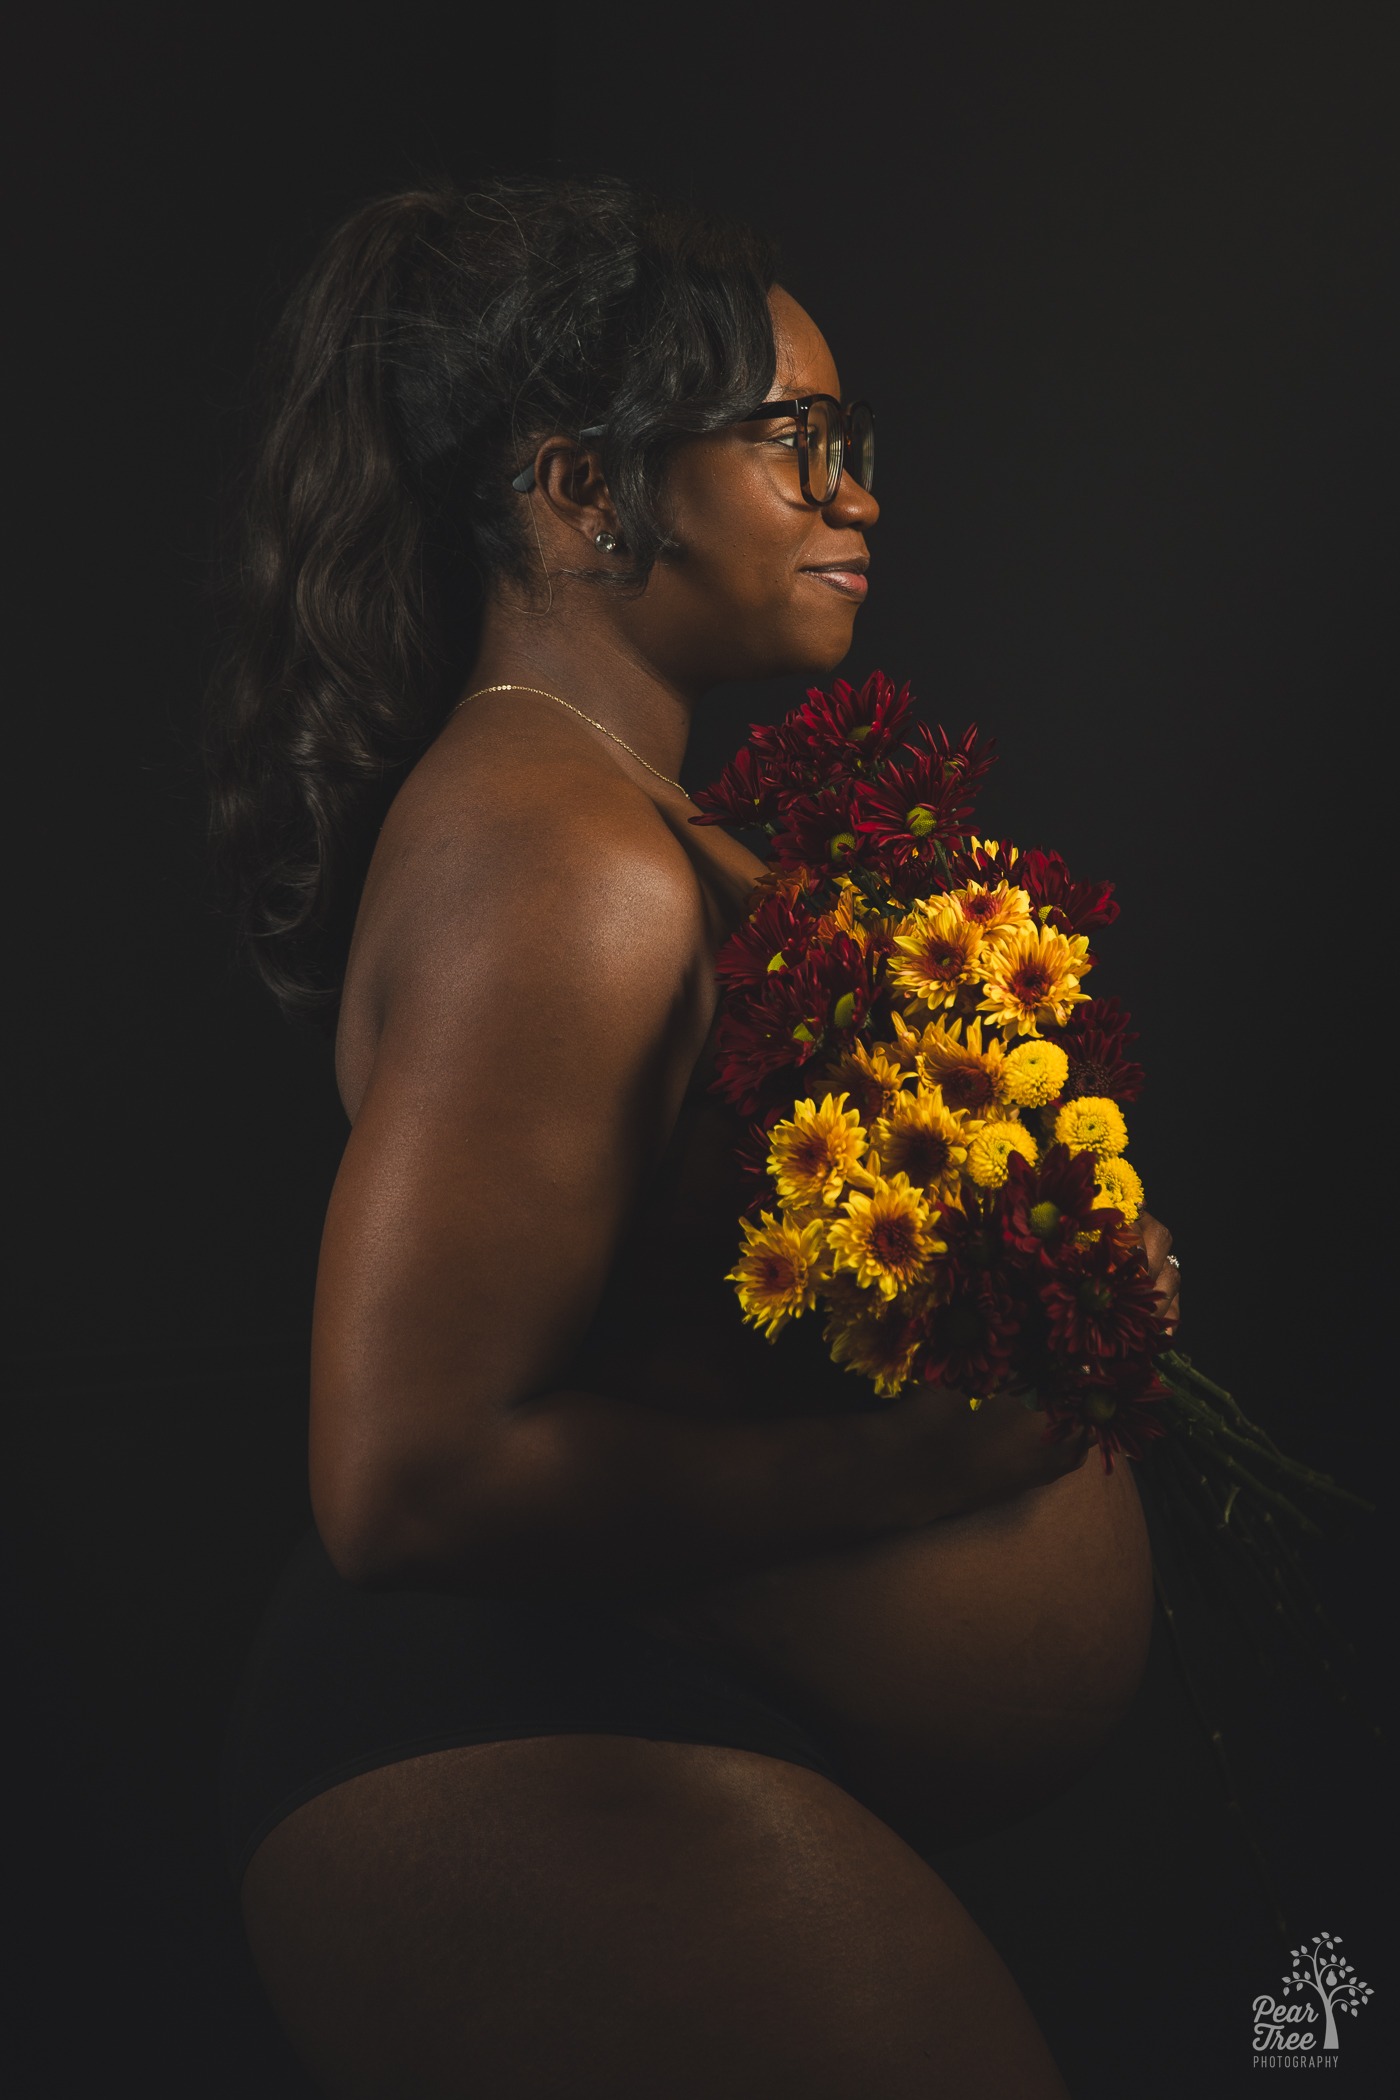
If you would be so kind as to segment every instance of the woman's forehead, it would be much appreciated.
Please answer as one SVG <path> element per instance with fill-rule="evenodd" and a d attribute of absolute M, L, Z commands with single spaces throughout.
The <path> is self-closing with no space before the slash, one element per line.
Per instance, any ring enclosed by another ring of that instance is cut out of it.
<path fill-rule="evenodd" d="M 815 321 L 783 287 L 775 285 L 768 296 L 773 316 L 777 362 L 775 381 L 768 398 L 775 399 L 806 393 L 820 392 L 839 395 L 839 379 L 832 355 Z"/>

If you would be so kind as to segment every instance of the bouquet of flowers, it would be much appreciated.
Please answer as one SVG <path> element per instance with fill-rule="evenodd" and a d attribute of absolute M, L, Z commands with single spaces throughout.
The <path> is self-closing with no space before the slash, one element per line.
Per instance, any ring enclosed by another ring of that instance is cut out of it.
<path fill-rule="evenodd" d="M 877 672 L 858 690 L 839 680 L 772 726 L 759 725 L 716 783 L 696 794 L 698 822 L 766 832 L 769 868 L 716 962 L 722 992 L 713 1086 L 744 1119 L 740 1153 L 753 1185 L 731 1279 L 745 1319 L 775 1342 L 795 1320 L 818 1319 L 832 1359 L 863 1379 L 870 1405 L 891 1399 L 916 1378 L 942 1383 L 978 1406 L 1001 1390 L 1042 1411 L 1055 1438 L 1087 1425 L 1109 1471 L 1117 1451 L 1137 1459 L 1155 1444 L 1178 1488 L 1263 1588 L 1269 1612 L 1318 1619 L 1293 1543 L 1319 1529 L 1294 1498 L 1304 1489 L 1370 1507 L 1287 1455 L 1187 1358 L 1169 1350 L 1137 1221 L 1145 1191 L 1128 1154 L 1127 1110 L 1144 1085 L 1127 1013 L 1083 988 L 1096 966 L 1095 942 L 1119 915 L 1110 883 L 1076 880 L 1060 855 L 979 837 L 972 829 L 975 796 L 995 753 L 973 728 L 958 740 L 915 720 L 911 695 Z"/>

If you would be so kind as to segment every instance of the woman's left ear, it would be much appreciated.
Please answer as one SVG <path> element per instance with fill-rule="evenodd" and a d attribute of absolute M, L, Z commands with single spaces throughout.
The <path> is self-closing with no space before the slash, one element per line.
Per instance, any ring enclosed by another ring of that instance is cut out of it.
<path fill-rule="evenodd" d="M 597 546 L 603 533 L 617 540 L 613 529 L 615 519 L 597 453 L 560 437 L 547 440 L 537 453 L 535 463 L 535 485 L 557 518 L 570 529 L 584 534 Z"/>

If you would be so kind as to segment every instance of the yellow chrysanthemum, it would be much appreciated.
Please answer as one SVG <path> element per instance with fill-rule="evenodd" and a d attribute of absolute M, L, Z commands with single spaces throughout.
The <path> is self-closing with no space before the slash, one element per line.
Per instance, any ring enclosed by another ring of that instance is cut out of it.
<path fill-rule="evenodd" d="M 1013 844 L 1007 844 L 1004 849 L 996 839 L 980 839 L 974 835 L 969 838 L 968 845 L 972 851 L 979 851 L 994 861 L 1000 854 L 1008 867 L 1014 867 L 1020 856 L 1018 848 Z"/>
<path fill-rule="evenodd" d="M 927 1197 L 944 1202 L 958 1202 L 961 1169 L 966 1162 L 968 1140 L 981 1126 L 974 1120 L 948 1109 L 939 1090 L 921 1087 L 914 1093 L 903 1093 L 886 1114 L 871 1127 L 869 1166 L 885 1176 L 900 1172 Z"/>
<path fill-rule="evenodd" d="M 1042 1039 L 1034 1038 L 1020 1044 L 1007 1054 L 1001 1073 L 1001 1089 L 1004 1098 L 1024 1108 L 1042 1107 L 1058 1098 L 1068 1078 L 1069 1060 L 1063 1048 Z"/>
<path fill-rule="evenodd" d="M 1126 1159 L 1120 1156 L 1111 1155 L 1095 1159 L 1096 1207 L 1112 1207 L 1121 1211 L 1126 1222 L 1133 1223 L 1141 1212 L 1145 1198 L 1144 1186 L 1137 1172 Z"/>
<path fill-rule="evenodd" d="M 811 1098 L 796 1103 L 791 1117 L 779 1122 L 771 1132 L 768 1165 L 782 1203 L 801 1214 L 835 1202 L 843 1183 L 859 1165 L 866 1148 L 866 1136 L 857 1109 L 845 1110 L 846 1092 L 825 1095 L 819 1107 Z"/>
<path fill-rule="evenodd" d="M 888 1055 L 906 1070 L 911 1072 L 915 1067 L 922 1037 L 920 1030 L 911 1028 L 896 1008 L 891 1015 L 895 1038 L 894 1042 L 880 1045 Z"/>
<path fill-rule="evenodd" d="M 824 938 L 835 932 L 841 932 L 851 936 L 863 949 L 869 941 L 869 929 L 861 922 L 873 909 L 848 875 L 836 877 L 836 886 L 839 892 L 837 903 L 818 919 L 818 931 Z"/>
<path fill-rule="evenodd" d="M 835 1298 L 824 1330 L 833 1362 L 873 1380 L 876 1393 L 885 1398 L 895 1397 L 909 1381 L 920 1342 L 917 1324 L 904 1307 L 889 1307 L 885 1298 L 853 1288 Z"/>
<path fill-rule="evenodd" d="M 887 969 L 891 982 L 936 1012 L 953 1001 L 960 987 L 973 981 L 982 938 L 979 928 L 963 916 L 960 906 L 949 896 L 917 901 L 898 924 Z"/>
<path fill-rule="evenodd" d="M 1121 1111 L 1115 1102 L 1105 1097 L 1084 1096 L 1064 1104 L 1057 1113 L 1054 1124 L 1054 1139 L 1076 1153 L 1091 1152 L 1100 1156 L 1122 1153 L 1128 1141 L 1127 1127 Z"/>
<path fill-rule="evenodd" d="M 726 1280 L 735 1283 L 744 1319 L 762 1329 L 770 1341 L 792 1320 L 813 1307 L 824 1253 L 822 1228 L 815 1223 L 798 1227 L 763 1211 L 757 1227 L 749 1219 L 740 1220 L 747 1244 Z"/>
<path fill-rule="evenodd" d="M 981 1021 L 975 1018 L 964 1032 L 962 1022 L 956 1019 L 946 1024 L 934 1024 L 924 1029 L 914 1055 L 918 1075 L 925 1085 L 939 1088 L 947 1107 L 976 1115 L 990 1113 L 998 1097 L 1003 1065 L 1003 1051 L 1000 1042 L 991 1035 L 984 1046 Z"/>
<path fill-rule="evenodd" d="M 1007 1120 L 985 1124 L 969 1144 L 965 1173 L 979 1187 L 996 1188 L 1005 1184 L 1011 1153 L 1018 1153 L 1034 1165 L 1037 1158 L 1037 1147 L 1029 1131 L 1019 1122 Z"/>
<path fill-rule="evenodd" d="M 977 925 L 985 941 L 996 940 L 1033 925 L 1029 894 L 1024 890 L 1010 885 L 1004 880 L 993 887 L 970 881 L 962 890 L 951 893 L 966 918 Z"/>
<path fill-rule="evenodd" d="M 1068 937 L 1045 925 L 1012 933 L 1004 940 L 986 945 L 978 961 L 986 991 L 979 1008 L 1007 1033 L 1035 1034 L 1042 1025 L 1064 1025 L 1072 1005 L 1087 998 L 1078 985 L 1089 968 L 1087 937 L 1080 935 Z"/>
<path fill-rule="evenodd" d="M 879 1044 L 869 1046 L 857 1040 L 850 1049 L 828 1067 L 826 1076 L 836 1084 L 845 1087 L 867 1127 L 889 1112 L 911 1075 L 905 1067 L 891 1056 L 887 1047 Z"/>
<path fill-rule="evenodd" d="M 903 1173 L 875 1177 L 869 1194 L 853 1191 L 846 1198 L 841 1215 L 827 1229 L 827 1246 L 837 1267 L 850 1271 L 861 1286 L 875 1288 L 887 1300 L 915 1282 L 930 1259 L 947 1248 L 932 1230 L 928 1203 Z"/>

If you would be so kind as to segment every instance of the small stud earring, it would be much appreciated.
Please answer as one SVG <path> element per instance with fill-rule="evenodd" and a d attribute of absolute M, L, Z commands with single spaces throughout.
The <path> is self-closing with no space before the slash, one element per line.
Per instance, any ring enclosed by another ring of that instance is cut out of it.
<path fill-rule="evenodd" d="M 604 530 L 598 532 L 595 536 L 595 546 L 605 553 L 612 553 L 617 550 L 619 543 L 616 537 L 610 532 Z"/>

